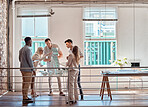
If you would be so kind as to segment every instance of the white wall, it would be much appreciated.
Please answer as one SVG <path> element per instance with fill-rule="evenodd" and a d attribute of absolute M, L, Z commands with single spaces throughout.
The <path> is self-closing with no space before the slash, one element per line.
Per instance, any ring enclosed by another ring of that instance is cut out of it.
<path fill-rule="evenodd" d="M 148 29 L 147 31 L 148 25 L 148 12 L 147 14 L 148 8 L 146 7 L 136 7 L 134 10 L 133 7 L 127 7 L 119 6 L 118 9 L 118 13 L 117 32 L 117 58 L 121 58 L 126 57 L 130 60 L 140 60 L 141 64 L 141 66 L 145 66 L 148 65 L 147 58 L 148 48 L 147 50 L 148 45 L 147 42 L 148 38 L 147 33 L 148 35 Z M 65 57 L 67 56 L 67 49 L 65 46 L 64 41 L 68 38 L 70 38 L 75 42 L 73 43 L 77 45 L 83 50 L 83 24 L 82 17 L 83 19 L 83 12 L 82 8 L 53 8 L 54 12 L 55 10 L 55 16 L 54 14 L 52 18 L 51 16 L 51 21 L 49 25 L 50 25 L 51 29 L 51 33 L 49 37 L 52 39 L 53 43 L 57 43 L 60 47 L 63 52 L 64 56 L 60 62 L 65 61 Z"/>
<path fill-rule="evenodd" d="M 18 68 L 20 67 L 19 58 L 18 60 L 19 55 L 19 51 L 21 47 L 21 20 L 17 18 L 16 17 L 16 13 L 15 16 L 15 27 L 13 28 L 13 11 L 12 4 L 9 11 L 10 11 L 9 21 L 10 25 L 9 28 L 10 26 L 10 41 L 9 39 L 10 45 L 10 67 Z M 19 69 L 13 69 L 15 70 L 10 70 L 11 74 L 11 76 L 21 76 L 21 73 Z M 23 77 L 11 77 L 10 80 L 10 82 L 21 82 L 22 78 Z M 19 90 L 21 89 L 21 87 L 20 83 L 16 83 L 15 85 L 14 83 L 12 88 L 15 89 L 12 91 Z M 15 35 L 13 35 L 14 31 L 12 30 L 15 29 Z M 15 12 L 17 11 L 15 7 Z"/>
<path fill-rule="evenodd" d="M 138 8 L 138 7 L 134 9 L 130 7 L 119 7 L 118 12 L 118 18 L 119 18 L 117 30 L 118 30 L 117 38 L 118 46 L 118 56 L 116 56 L 120 58 L 125 57 L 129 58 L 127 59 L 136 60 L 140 60 L 141 64 L 141 66 L 147 66 L 148 64 L 148 59 L 147 55 L 148 51 L 147 47 L 148 47 L 147 41 L 148 39 L 148 29 L 147 31 L 148 25 L 148 8 L 144 7 Z M 135 10 L 135 14 L 134 12 Z"/>
<path fill-rule="evenodd" d="M 121 58 L 126 57 L 131 60 L 140 60 L 141 62 L 141 66 L 145 66 L 148 65 L 147 57 L 148 49 L 147 50 L 148 45 L 147 42 L 148 38 L 147 33 L 148 35 L 148 29 L 147 31 L 148 25 L 148 14 L 147 12 L 148 8 L 146 7 L 139 7 L 134 10 L 131 7 L 126 7 L 120 6 L 122 7 L 118 7 L 118 12 L 117 33 L 117 58 Z M 68 50 L 65 45 L 64 41 L 69 38 L 70 38 L 74 41 L 74 45 L 78 45 L 81 49 L 83 52 L 83 23 L 82 21 L 83 11 L 81 7 L 69 8 L 64 7 L 62 8 L 54 8 L 52 9 L 56 12 L 55 13 L 50 19 L 49 26 L 49 31 L 50 33 L 49 38 L 51 38 L 52 42 L 58 44 L 62 51 L 64 55 L 60 62 L 65 62 L 67 54 L 68 54 Z M 97 75 L 95 74 L 100 74 L 100 71 L 96 70 L 82 70 L 81 74 L 84 75 L 88 75 L 92 74 Z M 96 77 L 94 78 L 90 77 L 84 78 L 84 77 L 80 79 L 85 82 L 88 81 L 88 82 L 95 81 L 101 81 L 102 77 Z M 18 58 L 18 51 L 20 47 L 20 42 L 19 42 L 15 44 L 16 48 L 15 47 L 16 53 L 16 62 L 15 67 L 19 67 Z M 100 84 L 97 83 L 93 84 L 89 84 L 83 83 L 85 84 L 82 84 L 84 88 L 91 87 L 100 87 Z M 20 35 L 21 37 L 19 30 L 20 26 L 19 23 L 19 19 L 17 22 L 18 25 L 16 29 L 19 33 L 16 32 L 16 33 L 15 37 L 17 42 L 18 38 L 20 41 Z M 21 89 L 21 86 L 17 86 L 18 90 Z M 116 81 L 116 78 L 109 78 L 111 79 Z M 18 71 L 16 75 L 20 75 L 20 71 L 19 73 Z M 22 79 L 17 79 L 15 80 L 19 81 Z M 134 12 L 135 10 L 135 17 L 133 12 Z M 122 87 L 124 86 L 122 85 L 118 85 Z M 113 86 L 116 87 L 116 85 Z"/>
<path fill-rule="evenodd" d="M 82 49 L 83 45 L 83 28 L 82 24 L 83 26 L 82 17 L 82 10 L 83 12 L 82 8 L 53 8 L 54 12 L 55 10 L 55 15 L 52 16 L 50 22 L 51 32 L 49 33 L 51 33 L 49 37 L 50 39 L 51 37 L 52 42 L 58 44 L 60 47 L 62 51 L 64 56 L 63 57 L 60 61 L 63 62 L 61 61 L 65 62 L 66 61 L 66 57 L 68 54 L 68 49 L 67 49 L 65 44 L 64 41 L 69 38 L 73 40 L 74 44 L 74 45 L 78 45 L 82 50 L 83 48 Z"/>

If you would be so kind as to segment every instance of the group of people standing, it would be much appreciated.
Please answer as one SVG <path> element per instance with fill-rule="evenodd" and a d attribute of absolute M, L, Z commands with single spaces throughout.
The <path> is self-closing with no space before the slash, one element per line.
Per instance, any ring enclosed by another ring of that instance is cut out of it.
<path fill-rule="evenodd" d="M 32 53 L 29 47 L 33 46 L 32 45 L 32 41 L 30 37 L 26 37 L 24 40 L 26 44 L 25 46 L 21 48 L 19 52 L 20 70 L 22 74 L 22 80 L 23 78 L 22 86 L 23 102 L 31 103 L 33 102 L 31 98 L 28 97 L 28 92 L 30 84 L 31 84 L 31 93 L 32 97 L 36 97 L 38 96 L 35 91 L 34 89 L 34 85 L 36 72 L 37 69 L 33 69 L 33 68 L 38 66 L 38 65 L 42 66 L 40 63 L 42 60 L 46 62 L 47 62 L 47 67 L 53 67 L 53 61 L 54 63 L 54 67 L 59 67 L 59 57 L 60 59 L 63 55 L 62 52 L 57 44 L 52 44 L 51 40 L 49 38 L 45 39 L 45 43 L 46 45 L 44 48 L 44 50 L 42 47 L 38 47 L 38 48 L 34 55 L 32 57 Z M 77 82 L 79 87 L 81 98 L 82 100 L 83 98 L 83 94 L 80 83 L 80 69 L 73 69 L 76 68 L 80 68 L 80 66 L 79 62 L 82 57 L 83 59 L 83 55 L 78 46 L 73 46 L 73 42 L 71 39 L 67 39 L 65 42 L 67 48 L 69 48 L 69 55 L 65 58 L 67 59 L 66 63 L 66 67 L 73 68 L 68 70 L 69 74 L 69 83 L 67 88 L 69 89 L 68 94 L 69 94 L 68 96 L 69 102 L 67 103 L 75 103 L 78 101 L 78 97 L 77 84 Z M 62 90 L 60 77 L 57 77 L 59 90 L 59 95 L 61 96 L 65 96 L 65 95 Z M 51 81 L 52 78 L 49 75 L 49 96 L 52 96 L 53 94 L 52 86 Z M 48 71 L 50 71 L 49 68 Z M 74 91 L 74 95 L 73 93 Z"/>

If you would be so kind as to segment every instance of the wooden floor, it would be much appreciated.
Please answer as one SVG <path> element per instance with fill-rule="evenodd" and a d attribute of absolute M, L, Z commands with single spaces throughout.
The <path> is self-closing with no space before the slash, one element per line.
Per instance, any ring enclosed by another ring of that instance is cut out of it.
<path fill-rule="evenodd" d="M 50 96 L 46 95 L 49 94 L 46 92 L 42 93 L 40 97 L 35 98 L 35 103 L 23 104 L 22 101 L 22 97 L 21 92 L 8 92 L 7 94 L 0 98 L 0 107 L 5 106 L 56 106 L 56 107 L 60 106 L 64 107 L 71 106 L 148 106 L 148 91 L 136 90 L 138 91 L 133 91 L 129 90 L 131 91 L 113 91 L 112 94 L 113 99 L 111 102 L 107 95 L 104 96 L 104 100 L 102 102 L 99 95 L 84 95 L 84 100 L 81 100 L 79 101 L 75 104 L 71 105 L 67 105 L 65 102 L 66 97 L 60 96 L 55 91 L 54 96 Z M 100 92 L 97 92 L 85 91 L 85 94 L 90 94 L 94 93 L 96 94 Z"/>

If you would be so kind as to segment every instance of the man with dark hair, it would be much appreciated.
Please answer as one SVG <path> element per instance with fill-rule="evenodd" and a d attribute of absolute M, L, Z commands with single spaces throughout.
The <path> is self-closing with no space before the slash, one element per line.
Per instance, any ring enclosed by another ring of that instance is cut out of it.
<path fill-rule="evenodd" d="M 51 41 L 48 37 L 46 40 L 45 38 L 45 43 L 49 41 Z"/>
<path fill-rule="evenodd" d="M 33 45 L 28 43 L 28 42 L 32 42 L 30 37 L 26 37 L 24 40 L 26 44 L 31 45 L 30 47 Z"/>
<path fill-rule="evenodd" d="M 26 44 L 25 46 L 20 49 L 19 54 L 20 68 L 21 68 L 20 70 L 22 74 L 22 80 L 23 78 L 22 86 L 23 102 L 29 103 L 33 103 L 32 99 L 28 98 L 28 94 L 29 86 L 31 85 L 32 73 L 35 73 L 32 68 L 33 68 L 32 53 L 29 47 L 33 46 L 32 45 L 32 41 L 30 37 L 26 37 L 24 40 Z M 27 69 L 22 69 L 24 68 L 29 68 Z"/>
<path fill-rule="evenodd" d="M 67 48 L 69 48 L 69 54 L 72 54 L 73 46 L 73 41 L 71 39 L 67 39 L 65 42 Z M 80 82 L 80 65 L 79 63 L 79 68 L 78 81 L 77 79 L 78 83 L 79 89 L 81 97 L 82 100 L 83 98 L 83 93 Z M 80 49 L 79 48 L 79 52 L 80 58 L 83 58 L 83 55 Z"/>
<path fill-rule="evenodd" d="M 68 39 L 64 42 L 67 43 L 65 42 L 72 43 L 74 42 L 70 39 Z"/>
<path fill-rule="evenodd" d="M 56 44 L 52 44 L 50 39 L 48 38 L 46 39 L 45 40 L 46 47 L 45 45 L 44 50 L 44 55 L 52 53 L 50 54 L 52 55 L 48 56 L 49 57 L 43 60 L 46 62 L 47 62 L 47 67 L 59 67 L 59 57 L 60 59 L 63 55 L 58 45 Z M 59 89 L 60 94 L 59 92 L 60 97 L 61 96 L 65 96 L 65 95 L 62 91 L 61 85 L 61 81 L 60 77 L 57 77 Z M 52 96 L 53 95 L 52 88 L 51 79 L 53 78 L 49 77 L 49 90 L 50 88 L 49 96 Z M 56 69 L 49 69 L 48 72 L 56 73 Z"/>

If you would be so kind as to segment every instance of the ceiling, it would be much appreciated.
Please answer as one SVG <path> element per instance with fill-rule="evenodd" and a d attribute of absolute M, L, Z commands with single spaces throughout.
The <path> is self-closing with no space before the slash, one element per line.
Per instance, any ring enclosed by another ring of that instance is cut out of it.
<path fill-rule="evenodd" d="M 148 0 L 16 0 L 14 1 L 21 2 L 46 2 L 44 1 L 49 2 L 87 2 L 100 3 L 148 3 Z"/>

